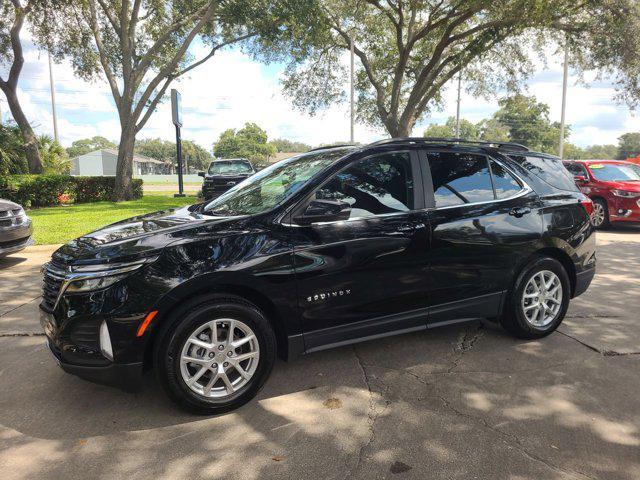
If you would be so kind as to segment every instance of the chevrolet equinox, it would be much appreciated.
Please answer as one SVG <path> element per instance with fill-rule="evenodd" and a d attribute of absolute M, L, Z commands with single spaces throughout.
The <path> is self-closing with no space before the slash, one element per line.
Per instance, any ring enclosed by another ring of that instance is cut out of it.
<path fill-rule="evenodd" d="M 58 249 L 45 267 L 41 320 L 52 353 L 64 371 L 95 381 L 132 389 L 139 385 L 143 369 L 153 368 L 164 390 L 176 403 L 195 413 L 213 414 L 231 410 L 252 399 L 267 379 L 277 356 L 286 359 L 337 346 L 481 318 L 498 322 L 510 333 L 522 339 L 542 338 L 555 330 L 564 318 L 570 299 L 585 292 L 595 273 L 595 234 L 590 218 L 593 206 L 557 157 L 533 152 L 518 144 L 441 139 L 410 138 L 385 140 L 365 146 L 324 147 L 277 162 L 207 203 L 134 217 L 77 238 Z"/>

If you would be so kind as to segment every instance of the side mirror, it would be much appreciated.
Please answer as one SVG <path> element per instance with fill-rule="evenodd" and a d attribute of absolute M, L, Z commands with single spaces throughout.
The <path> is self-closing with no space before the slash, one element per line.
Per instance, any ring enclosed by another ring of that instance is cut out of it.
<path fill-rule="evenodd" d="M 298 225 L 308 225 L 319 222 L 325 222 L 346 220 L 350 217 L 351 211 L 350 205 L 348 203 L 337 200 L 312 200 L 302 215 L 295 217 L 294 220 Z"/>
<path fill-rule="evenodd" d="M 205 176 L 205 172 L 203 171 L 199 171 L 198 173 L 198 177 L 199 176 L 204 178 Z"/>
<path fill-rule="evenodd" d="M 574 181 L 577 183 L 587 183 L 587 179 L 586 176 L 582 175 L 578 175 L 574 176 Z"/>

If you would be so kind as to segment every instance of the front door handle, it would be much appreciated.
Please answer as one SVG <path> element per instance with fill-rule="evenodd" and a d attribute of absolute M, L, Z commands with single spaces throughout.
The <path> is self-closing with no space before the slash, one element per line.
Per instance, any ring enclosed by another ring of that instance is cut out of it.
<path fill-rule="evenodd" d="M 516 218 L 520 218 L 525 215 L 531 213 L 531 208 L 527 207 L 514 207 L 516 208 L 511 209 L 508 215 L 515 216 Z"/>

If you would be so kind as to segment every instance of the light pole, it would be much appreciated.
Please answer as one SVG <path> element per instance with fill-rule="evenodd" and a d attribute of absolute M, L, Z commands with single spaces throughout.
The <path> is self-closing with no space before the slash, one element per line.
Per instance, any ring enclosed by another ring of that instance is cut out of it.
<path fill-rule="evenodd" d="M 350 40 L 350 142 L 354 144 L 354 123 L 355 119 L 354 98 L 354 42 L 352 38 Z"/>
<path fill-rule="evenodd" d="M 569 55 L 568 41 L 565 46 L 564 58 L 563 73 L 563 89 L 562 94 L 561 117 L 560 131 L 559 148 L 559 155 L 560 159 L 563 159 L 564 140 L 565 122 L 566 100 L 567 92 L 568 70 L 568 59 Z"/>
<path fill-rule="evenodd" d="M 459 139 L 460 131 L 460 116 L 461 94 L 461 71 L 458 76 L 457 100 L 456 126 L 455 127 L 455 137 Z"/>
<path fill-rule="evenodd" d="M 57 124 L 56 105 L 54 81 L 52 67 L 51 56 L 48 52 L 48 59 L 50 79 L 50 88 L 51 96 L 52 112 L 54 133 L 54 137 L 55 141 L 59 143 L 59 140 Z"/>

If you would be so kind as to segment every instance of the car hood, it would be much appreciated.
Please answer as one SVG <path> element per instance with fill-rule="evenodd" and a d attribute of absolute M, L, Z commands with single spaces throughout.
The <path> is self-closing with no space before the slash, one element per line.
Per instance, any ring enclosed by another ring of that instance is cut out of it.
<path fill-rule="evenodd" d="M 183 208 L 161 211 L 134 217 L 114 223 L 70 241 L 53 253 L 52 259 L 62 265 L 117 262 L 157 254 L 167 245 L 174 242 L 216 232 L 224 233 L 236 223 L 239 217 L 226 217 L 203 215 L 191 206 Z"/>
<path fill-rule="evenodd" d="M 7 210 L 11 210 L 16 209 L 22 207 L 20 205 L 8 200 L 0 199 L 0 211 Z"/>
<path fill-rule="evenodd" d="M 614 189 L 624 190 L 634 192 L 640 192 L 640 181 L 608 181 L 603 183 L 608 187 Z"/>

